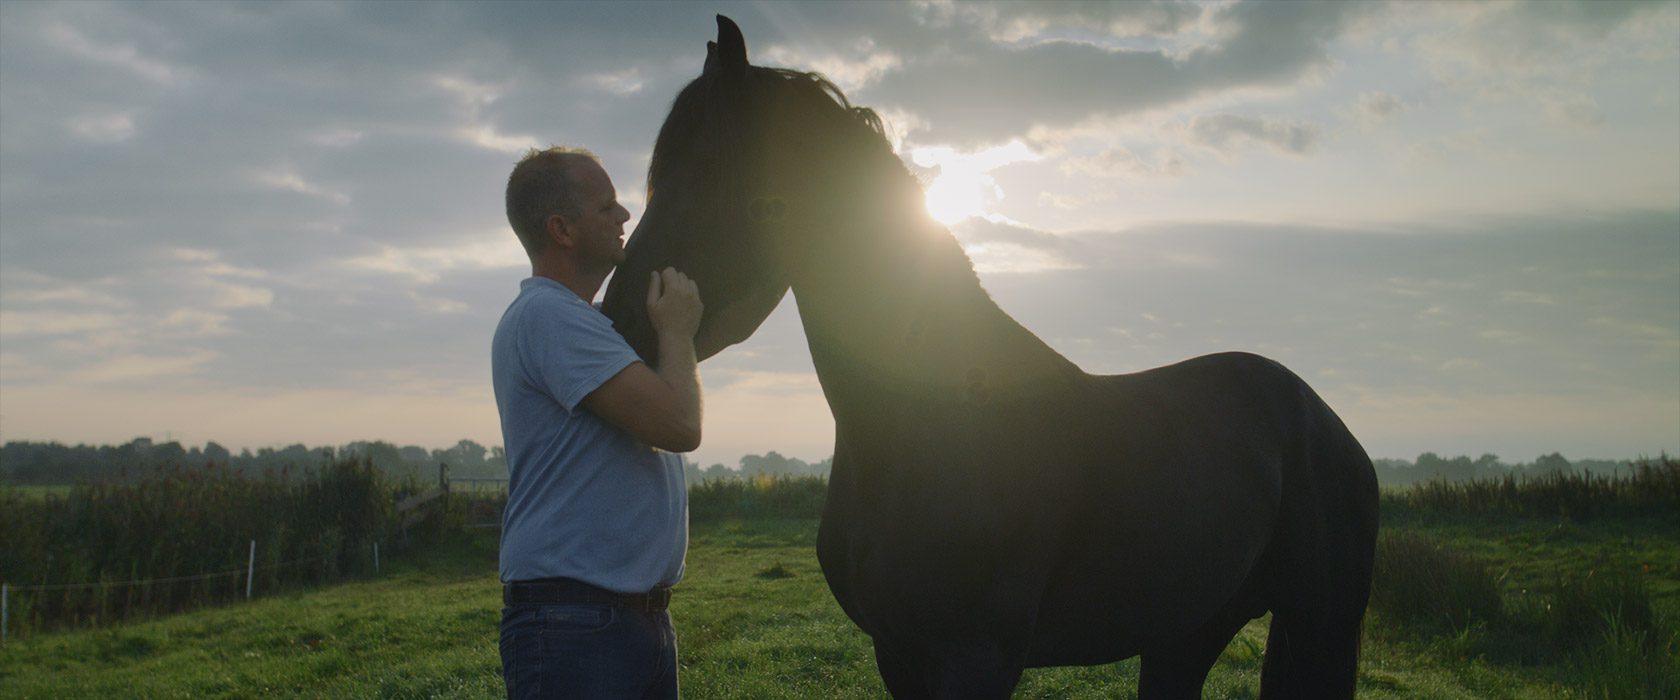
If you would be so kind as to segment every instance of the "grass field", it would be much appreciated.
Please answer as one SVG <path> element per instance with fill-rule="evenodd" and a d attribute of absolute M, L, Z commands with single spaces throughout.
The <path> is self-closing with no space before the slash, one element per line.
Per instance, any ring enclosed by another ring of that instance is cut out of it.
<path fill-rule="evenodd" d="M 35 498 L 44 498 L 49 495 L 62 497 L 68 495 L 74 486 L 68 484 L 27 484 L 23 485 L 9 485 L 8 488 L 12 488 L 26 497 Z"/>
<path fill-rule="evenodd" d="M 42 634 L 14 640 L 0 654 L 0 697 L 500 697 L 502 692 L 495 638 L 499 607 L 494 535 L 463 536 L 388 569 L 383 577 L 307 592 L 277 594 L 251 602 L 103 629 Z M 1672 637 L 1680 610 L 1680 531 L 1671 515 L 1580 523 L 1462 518 L 1415 519 L 1388 527 L 1445 541 L 1491 564 L 1509 595 L 1544 586 L 1561 571 L 1635 569 L 1644 573 L 1668 639 L 1647 641 L 1656 649 L 1644 655 L 1617 646 L 1608 649 L 1624 658 L 1602 659 L 1604 646 L 1534 656 L 1486 626 L 1430 631 L 1369 619 L 1359 688 L 1363 698 L 1562 698 L 1659 696 L 1680 673 L 1680 641 Z M 814 556 L 814 519 L 753 519 L 697 524 L 686 577 L 672 606 L 681 646 L 683 694 L 695 698 L 883 698 L 868 642 L 834 604 Z M 1133 660 L 1101 667 L 1029 670 L 1016 696 L 1027 698 L 1134 698 L 1138 662 Z M 1253 698 L 1257 692 L 1266 620 L 1251 623 L 1226 651 L 1207 684 L 1207 698 Z"/>

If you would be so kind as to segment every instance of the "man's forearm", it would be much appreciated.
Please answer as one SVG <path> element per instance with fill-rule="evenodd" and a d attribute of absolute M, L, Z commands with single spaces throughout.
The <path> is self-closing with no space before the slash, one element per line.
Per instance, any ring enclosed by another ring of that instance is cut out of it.
<path fill-rule="evenodd" d="M 680 334 L 661 333 L 658 337 L 659 355 L 656 373 L 674 392 L 679 417 L 693 435 L 693 441 L 697 446 L 701 433 L 702 413 L 696 354 L 692 337 L 684 337 Z"/>

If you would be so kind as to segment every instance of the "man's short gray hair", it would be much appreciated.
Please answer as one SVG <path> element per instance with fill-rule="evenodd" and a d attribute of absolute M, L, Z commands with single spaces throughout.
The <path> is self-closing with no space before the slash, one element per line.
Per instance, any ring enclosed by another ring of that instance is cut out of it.
<path fill-rule="evenodd" d="M 505 198 L 506 213 L 510 224 L 529 255 L 533 257 L 543 249 L 546 239 L 546 222 L 549 216 L 557 214 L 576 218 L 579 214 L 579 204 L 569 169 L 585 159 L 599 164 L 600 158 L 587 149 L 559 146 L 543 149 L 531 148 L 515 166 L 508 180 Z"/>

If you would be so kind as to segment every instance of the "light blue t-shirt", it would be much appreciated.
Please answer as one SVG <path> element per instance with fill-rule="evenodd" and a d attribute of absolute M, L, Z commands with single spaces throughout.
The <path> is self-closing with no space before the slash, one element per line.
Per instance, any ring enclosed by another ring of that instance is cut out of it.
<path fill-rule="evenodd" d="M 583 398 L 639 358 L 600 311 L 557 282 L 540 276 L 522 280 L 520 293 L 501 318 L 492 343 L 492 373 L 510 476 L 508 502 L 504 512 L 500 552 L 500 578 L 503 582 L 566 576 L 621 593 L 641 592 L 680 581 L 687 544 L 687 497 L 680 457 L 645 444 L 579 406 Z"/>

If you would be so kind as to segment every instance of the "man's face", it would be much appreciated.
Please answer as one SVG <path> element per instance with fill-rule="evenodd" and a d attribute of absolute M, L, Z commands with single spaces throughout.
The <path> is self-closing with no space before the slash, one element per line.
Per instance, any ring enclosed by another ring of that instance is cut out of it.
<path fill-rule="evenodd" d="M 608 175 L 599 164 L 587 160 L 572 167 L 571 175 L 578 197 L 577 217 L 566 217 L 573 230 L 574 252 L 580 264 L 591 267 L 599 265 L 609 270 L 625 260 L 623 238 L 625 234 L 623 227 L 630 217 L 629 212 L 617 202 L 615 190 Z"/>

